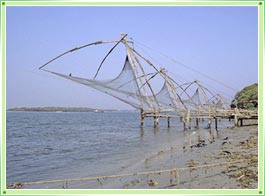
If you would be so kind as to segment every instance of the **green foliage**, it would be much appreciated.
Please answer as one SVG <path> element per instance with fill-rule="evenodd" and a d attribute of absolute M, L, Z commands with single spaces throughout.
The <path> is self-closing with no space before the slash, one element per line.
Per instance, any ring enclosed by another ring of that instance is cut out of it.
<path fill-rule="evenodd" d="M 245 87 L 244 89 L 240 91 L 236 94 L 234 99 L 232 102 L 231 106 L 236 106 L 239 108 L 249 109 L 253 109 L 257 107 L 258 105 L 258 85 L 256 82 L 255 84 Z"/>

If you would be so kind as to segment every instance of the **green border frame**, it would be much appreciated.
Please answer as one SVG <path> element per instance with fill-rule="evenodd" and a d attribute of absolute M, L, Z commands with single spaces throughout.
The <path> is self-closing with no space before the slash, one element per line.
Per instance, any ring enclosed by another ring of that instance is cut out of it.
<path fill-rule="evenodd" d="M 69 194 L 73 195 L 74 194 L 205 194 L 213 195 L 215 194 L 222 195 L 226 194 L 230 195 L 234 194 L 239 195 L 260 195 L 264 194 L 264 144 L 263 121 L 263 93 L 261 93 L 263 89 L 263 74 L 264 52 L 264 1 L 195 1 L 182 1 L 160 2 L 153 2 L 149 1 L 139 2 L 107 2 L 85 1 L 81 1 L 77 2 L 73 1 L 8 1 L 10 0 L 3 1 L 1 0 L 1 47 L 2 79 L 2 109 L 1 158 L 1 195 L 49 195 L 62 194 L 64 195 Z M 259 74 L 258 72 L 259 92 L 259 116 L 258 123 L 259 135 L 258 139 L 259 151 L 259 162 L 258 189 L 228 189 L 224 190 L 216 189 L 218 190 L 206 189 L 193 189 L 189 190 L 185 189 L 170 189 L 162 190 L 138 189 L 134 190 L 118 189 L 66 189 L 68 190 L 60 189 L 7 189 L 6 186 L 6 6 L 258 6 L 258 66 Z"/>

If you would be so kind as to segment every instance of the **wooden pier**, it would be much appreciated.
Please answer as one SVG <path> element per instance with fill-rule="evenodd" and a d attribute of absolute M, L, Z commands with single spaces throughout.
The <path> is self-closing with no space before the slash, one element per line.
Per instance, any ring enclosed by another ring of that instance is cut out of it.
<path fill-rule="evenodd" d="M 218 119 L 229 119 L 229 121 L 234 120 L 234 125 L 237 126 L 243 126 L 243 121 L 245 120 L 258 119 L 258 111 L 256 110 L 242 110 L 235 108 L 236 109 L 226 110 L 192 110 L 182 111 L 178 113 L 175 114 L 174 111 L 154 111 L 156 112 L 151 111 L 147 111 L 141 110 L 141 126 L 145 126 L 144 125 L 145 118 L 153 118 L 154 120 L 154 127 L 158 127 L 160 118 L 165 118 L 167 121 L 167 126 L 170 127 L 170 119 L 178 118 L 183 122 L 183 126 L 184 130 L 188 130 L 190 128 L 190 124 L 191 120 L 195 119 L 195 128 L 199 128 L 199 124 L 200 120 L 204 121 L 206 118 L 208 121 L 207 128 L 210 128 L 213 121 L 216 125 L 214 126 L 217 131 L 218 127 Z"/>

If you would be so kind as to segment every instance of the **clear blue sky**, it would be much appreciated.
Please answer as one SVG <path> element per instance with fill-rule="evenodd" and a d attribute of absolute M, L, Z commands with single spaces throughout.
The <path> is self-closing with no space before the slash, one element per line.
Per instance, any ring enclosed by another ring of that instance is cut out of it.
<path fill-rule="evenodd" d="M 226 84 L 235 90 L 228 89 L 209 79 L 178 64 L 170 64 L 164 65 L 177 79 L 181 78 L 187 81 L 198 79 L 210 89 L 221 93 L 230 98 L 234 96 L 237 91 L 241 90 L 244 86 L 258 82 L 258 55 L 257 51 L 258 41 L 258 12 L 257 7 L 210 7 L 175 7 L 7 7 L 7 108 L 27 106 L 80 106 L 96 108 L 105 108 L 126 109 L 130 107 L 123 103 L 85 86 L 65 80 L 39 70 L 38 67 L 57 55 L 71 48 L 99 40 L 119 39 L 121 33 L 128 33 L 130 37 L 183 63 L 188 66 L 214 78 Z M 93 62 L 93 56 L 84 57 L 79 61 Z M 110 72 L 119 72 L 120 67 L 109 68 Z"/>

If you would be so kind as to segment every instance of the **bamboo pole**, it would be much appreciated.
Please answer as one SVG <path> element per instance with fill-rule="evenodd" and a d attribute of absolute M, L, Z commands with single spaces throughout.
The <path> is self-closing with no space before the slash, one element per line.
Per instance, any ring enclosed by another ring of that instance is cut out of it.
<path fill-rule="evenodd" d="M 188 110 L 187 113 L 186 120 L 185 118 L 184 130 L 188 130 L 189 129 L 190 115 L 190 110 Z"/>
<path fill-rule="evenodd" d="M 127 53 L 131 63 L 130 62 L 133 72 L 134 76 L 134 80 L 135 79 L 139 94 L 139 100 L 141 101 L 141 105 L 143 109 L 144 101 L 142 97 L 142 93 L 141 90 L 137 81 L 137 78 L 139 78 L 140 84 L 141 85 L 143 85 L 143 81 L 142 81 L 141 77 L 139 77 L 139 74 L 133 58 L 133 54 L 132 53 L 131 48 L 127 43 L 127 41 L 123 40 L 122 42 L 125 46 L 127 50 Z M 146 90 L 143 86 L 143 89 L 144 93 L 147 98 L 146 100 L 151 110 L 154 110 L 152 105 L 148 97 L 148 95 Z"/>
<path fill-rule="evenodd" d="M 239 163 L 247 163 L 254 160 L 258 160 L 254 158 L 252 159 L 243 159 L 235 161 L 218 163 L 207 164 L 190 167 L 176 168 L 159 170 L 143 172 L 133 173 L 121 174 L 105 176 L 89 177 L 81 178 L 67 179 L 55 180 L 45 181 L 41 181 L 18 183 L 13 183 L 7 184 L 7 187 L 12 187 L 16 185 L 16 184 L 25 185 L 33 185 L 42 184 L 57 183 L 74 182 L 81 181 L 96 180 L 114 178 L 120 178 L 124 177 L 142 175 L 159 174 L 167 172 L 177 171 L 175 172 L 184 171 L 188 171 L 197 169 L 214 167 Z"/>
<path fill-rule="evenodd" d="M 140 113 L 141 121 L 141 126 L 142 128 L 144 124 L 145 114 L 143 108 L 141 108 L 141 115 Z"/>
<path fill-rule="evenodd" d="M 112 51 L 120 44 L 118 43 L 121 43 L 127 35 L 128 34 L 122 34 L 121 37 L 121 39 L 114 45 L 103 59 L 100 64 L 96 72 L 96 73 L 93 78 L 94 80 L 96 78 L 99 72 L 99 71 L 101 68 L 103 64 Z"/>
<path fill-rule="evenodd" d="M 196 123 L 195 128 L 199 128 L 199 118 L 196 118 Z"/>
<path fill-rule="evenodd" d="M 215 118 L 215 129 L 217 132 L 218 128 L 218 123 L 217 125 L 218 120 L 216 116 Z"/>
<path fill-rule="evenodd" d="M 155 112 L 154 115 L 154 126 L 155 128 L 158 127 L 159 121 L 159 117 L 157 112 Z"/>
<path fill-rule="evenodd" d="M 240 126 L 243 126 L 243 118 L 241 118 L 240 121 Z"/>
<path fill-rule="evenodd" d="M 148 78 L 147 80 L 146 74 L 144 70 L 142 65 L 136 56 L 132 53 L 141 70 L 143 74 L 144 78 L 146 82 L 145 82 L 148 86 L 152 94 L 152 96 L 153 96 L 158 108 L 159 111 L 160 109 L 160 105 L 152 88 L 151 83 L 150 85 Z M 142 84 L 143 89 L 144 88 L 144 84 Z"/>

